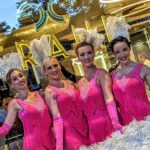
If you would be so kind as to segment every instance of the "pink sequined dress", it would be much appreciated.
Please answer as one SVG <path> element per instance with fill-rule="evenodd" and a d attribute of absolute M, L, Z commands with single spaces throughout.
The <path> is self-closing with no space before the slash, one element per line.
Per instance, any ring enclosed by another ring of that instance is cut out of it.
<path fill-rule="evenodd" d="M 142 78 L 140 76 L 140 71 L 142 67 L 142 65 L 141 64 L 137 64 L 132 71 L 128 74 L 123 76 L 117 75 L 115 70 L 111 73 L 113 81 L 113 91 L 115 99 L 119 105 L 120 111 L 120 115 L 122 119 L 124 125 L 129 124 L 133 119 L 140 120 L 144 119 L 144 117 L 150 114 L 150 103 L 147 96 L 144 82 Z"/>
<path fill-rule="evenodd" d="M 81 99 L 79 95 L 79 91 L 74 88 L 70 83 L 65 82 L 66 86 L 65 88 L 57 88 L 53 86 L 48 85 L 46 89 L 50 89 L 54 91 L 58 105 L 61 115 L 63 119 L 64 131 L 64 149 L 71 150 L 78 150 L 81 145 L 88 145 L 87 131 L 88 127 L 87 128 L 87 123 L 83 115 L 81 103 Z"/>
<path fill-rule="evenodd" d="M 21 109 L 21 111 L 19 111 L 19 117 L 21 120 L 23 124 L 24 132 L 23 146 L 23 150 L 54 150 L 55 148 L 55 144 L 54 137 L 51 130 L 51 119 L 49 113 L 49 111 L 44 101 L 41 97 L 37 91 L 36 93 L 37 99 L 35 102 L 31 102 L 23 101 L 20 99 L 13 99 L 20 105 Z"/>
<path fill-rule="evenodd" d="M 90 81 L 89 82 L 87 81 L 84 82 L 83 78 L 79 81 L 78 86 L 79 84 L 80 93 L 82 100 L 83 105 L 83 109 L 88 121 L 89 129 L 89 135 L 90 143 L 92 144 L 98 142 L 100 142 L 104 140 L 111 135 L 112 132 L 114 131 L 111 120 L 108 113 L 106 104 L 104 98 L 102 87 L 97 84 L 97 78 L 98 72 L 99 74 L 101 70 L 99 69 L 97 69 L 95 73 L 94 78 Z"/>

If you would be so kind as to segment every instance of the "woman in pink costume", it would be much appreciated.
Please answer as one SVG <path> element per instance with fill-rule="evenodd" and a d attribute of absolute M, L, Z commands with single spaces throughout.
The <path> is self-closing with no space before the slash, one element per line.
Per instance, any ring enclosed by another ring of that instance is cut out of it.
<path fill-rule="evenodd" d="M 150 70 L 147 66 L 140 64 L 134 62 L 130 60 L 130 42 L 125 37 L 120 36 L 116 38 L 110 43 L 110 47 L 114 54 L 116 59 L 119 63 L 118 67 L 114 70 L 111 73 L 113 81 L 113 90 L 115 98 L 119 105 L 120 112 L 121 118 L 122 116 L 123 124 L 125 125 L 129 124 L 133 119 L 140 120 L 144 119 L 144 117 L 150 114 L 150 103 L 148 100 L 144 83 L 146 82 L 149 88 L 150 88 Z"/>
<path fill-rule="evenodd" d="M 0 129 L 0 137 L 7 135 L 11 129 L 13 125 L 17 115 L 18 115 L 21 120 L 23 124 L 24 131 L 24 135 L 23 150 L 54 150 L 55 144 L 54 137 L 51 131 L 51 120 L 48 109 L 39 93 L 40 92 L 30 92 L 27 86 L 27 81 L 22 71 L 18 69 L 11 69 L 7 74 L 6 78 L 8 83 L 12 89 L 13 89 L 18 93 L 15 98 L 13 98 L 10 102 L 8 106 L 8 113 L 5 121 L 3 125 Z"/>
<path fill-rule="evenodd" d="M 56 58 L 52 57 L 49 57 L 44 60 L 43 67 L 45 76 L 49 79 L 49 83 L 45 90 L 45 96 L 48 107 L 49 106 L 56 111 L 55 115 L 58 116 L 58 121 L 61 117 L 63 124 L 64 130 L 60 129 L 59 132 L 59 137 L 63 136 L 64 134 L 64 139 L 63 148 L 69 150 L 78 150 L 81 145 L 86 145 L 88 144 L 87 137 L 87 124 L 82 112 L 81 105 L 81 101 L 79 95 L 79 93 L 71 83 L 71 82 L 62 79 L 61 74 L 61 69 L 59 64 Z M 58 105 L 54 108 L 51 107 L 53 103 L 54 103 Z"/>
<path fill-rule="evenodd" d="M 88 120 L 89 130 L 89 134 L 90 142 L 91 144 L 105 140 L 114 130 L 121 130 L 122 127 L 119 123 L 116 108 L 114 101 L 113 95 L 111 89 L 111 79 L 109 75 L 105 70 L 96 68 L 94 64 L 93 65 L 95 53 L 94 55 L 94 49 L 93 45 L 85 42 L 82 42 L 77 45 L 76 49 L 76 53 L 80 62 L 81 62 L 84 70 L 84 77 L 80 79 L 78 85 L 79 83 L 80 94 L 82 98 L 84 112 Z"/>

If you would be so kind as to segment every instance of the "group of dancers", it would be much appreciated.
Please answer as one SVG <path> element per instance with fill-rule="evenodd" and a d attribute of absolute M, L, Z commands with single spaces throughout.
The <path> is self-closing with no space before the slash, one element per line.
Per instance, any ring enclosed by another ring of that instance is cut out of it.
<path fill-rule="evenodd" d="M 44 96 L 38 91 L 31 92 L 27 85 L 27 79 L 21 70 L 13 68 L 7 73 L 6 78 L 8 85 L 17 93 L 15 96 L 10 102 L 8 106 L 8 111 L 6 119 L 0 130 L 0 137 L 7 135 L 11 129 L 17 116 L 18 115 L 22 122 L 24 130 L 23 147 L 24 150 L 79 150 L 82 145 L 88 146 L 94 143 L 101 142 L 110 137 L 114 131 L 120 131 L 123 135 L 122 127 L 129 124 L 133 119 L 142 120 L 150 114 L 150 104 L 146 93 L 145 82 L 150 89 L 150 69 L 144 65 L 134 62 L 130 60 L 130 42 L 124 37 L 120 36 L 113 39 L 110 43 L 110 48 L 119 64 L 110 74 L 101 68 L 97 68 L 94 64 L 94 48 L 92 44 L 86 42 L 82 42 L 78 44 L 75 51 L 79 60 L 82 64 L 84 71 L 84 76 L 78 82 L 78 86 L 76 86 L 70 81 L 62 79 L 61 68 L 56 58 L 50 57 L 44 58 L 42 66 L 44 75 L 48 80 L 48 85 L 44 90 Z"/>

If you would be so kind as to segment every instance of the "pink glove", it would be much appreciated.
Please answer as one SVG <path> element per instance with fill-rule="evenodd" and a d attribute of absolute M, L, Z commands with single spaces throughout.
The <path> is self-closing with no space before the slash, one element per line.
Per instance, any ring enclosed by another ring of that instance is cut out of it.
<path fill-rule="evenodd" d="M 9 132 L 11 130 L 11 126 L 7 125 L 9 124 L 4 123 L 2 126 L 1 128 L 0 126 L 0 137 L 6 136 Z"/>
<path fill-rule="evenodd" d="M 119 122 L 116 108 L 116 105 L 114 101 L 107 103 L 107 107 L 109 115 L 111 119 L 113 127 L 115 131 L 120 130 L 121 134 L 122 132 L 122 127 L 120 123 Z"/>
<path fill-rule="evenodd" d="M 63 150 L 63 121 L 61 117 L 62 116 L 56 116 L 58 117 L 54 117 L 54 127 L 56 139 L 56 150 Z"/>

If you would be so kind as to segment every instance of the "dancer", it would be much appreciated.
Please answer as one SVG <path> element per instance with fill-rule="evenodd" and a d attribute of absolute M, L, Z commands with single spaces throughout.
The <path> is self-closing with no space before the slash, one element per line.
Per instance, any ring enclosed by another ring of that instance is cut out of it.
<path fill-rule="evenodd" d="M 71 81 L 63 80 L 61 76 L 61 69 L 59 64 L 56 58 L 52 57 L 46 57 L 48 58 L 44 59 L 43 66 L 44 73 L 47 78 L 48 78 L 49 82 L 49 83 L 45 90 L 45 96 L 48 107 L 49 106 L 50 110 L 54 109 L 55 114 L 53 114 L 54 117 L 57 116 L 57 119 L 62 121 L 60 121 L 60 126 L 61 126 L 61 122 L 63 123 L 64 129 L 62 132 L 62 128 L 60 128 L 59 133 L 59 137 L 62 137 L 64 133 L 64 139 L 63 148 L 69 150 L 77 150 L 79 149 L 81 145 L 87 145 L 88 143 L 87 136 L 87 124 L 82 112 L 81 103 L 78 90 L 76 90 L 74 86 L 71 83 Z M 55 107 L 52 106 L 55 104 Z"/>
<path fill-rule="evenodd" d="M 122 127 L 119 123 L 115 104 L 113 96 L 111 89 L 111 82 L 112 84 L 111 78 L 107 72 L 105 70 L 96 68 L 97 67 L 93 64 L 94 62 L 94 56 L 95 56 L 94 52 L 94 48 L 92 44 L 83 41 L 83 42 L 79 43 L 76 48 L 76 53 L 79 60 L 82 64 L 84 72 L 84 77 L 80 79 L 78 83 L 80 91 L 80 94 L 83 100 L 83 109 L 86 116 L 88 120 L 89 130 L 89 134 L 90 142 L 91 144 L 105 140 L 107 137 L 111 135 L 114 130 L 121 130 Z"/>
<path fill-rule="evenodd" d="M 11 88 L 17 92 L 17 94 L 9 103 L 8 107 L 8 111 L 6 119 L 4 123 L 0 129 L 0 137 L 7 135 L 11 129 L 17 116 L 18 115 L 21 120 L 23 124 L 24 132 L 24 136 L 23 149 L 26 150 L 54 150 L 55 144 L 54 138 L 52 133 L 51 130 L 51 124 L 52 122 L 49 113 L 49 111 L 38 91 L 34 92 L 30 92 L 27 86 L 27 80 L 22 71 L 18 69 L 10 69 L 6 76 L 7 83 L 9 84 L 10 88 Z"/>
<path fill-rule="evenodd" d="M 113 81 L 113 90 L 115 98 L 115 99 L 119 104 L 120 114 L 122 118 L 124 126 L 130 123 L 133 119 L 140 120 L 144 119 L 144 117 L 149 115 L 150 113 L 150 103 L 147 96 L 146 92 L 145 83 L 145 81 L 150 89 L 150 70 L 147 66 L 134 62 L 130 60 L 130 48 L 131 50 L 130 42 L 125 37 L 119 36 L 112 40 L 110 44 L 110 48 L 114 54 L 116 59 L 119 63 L 118 67 L 114 70 L 111 73 Z"/>

